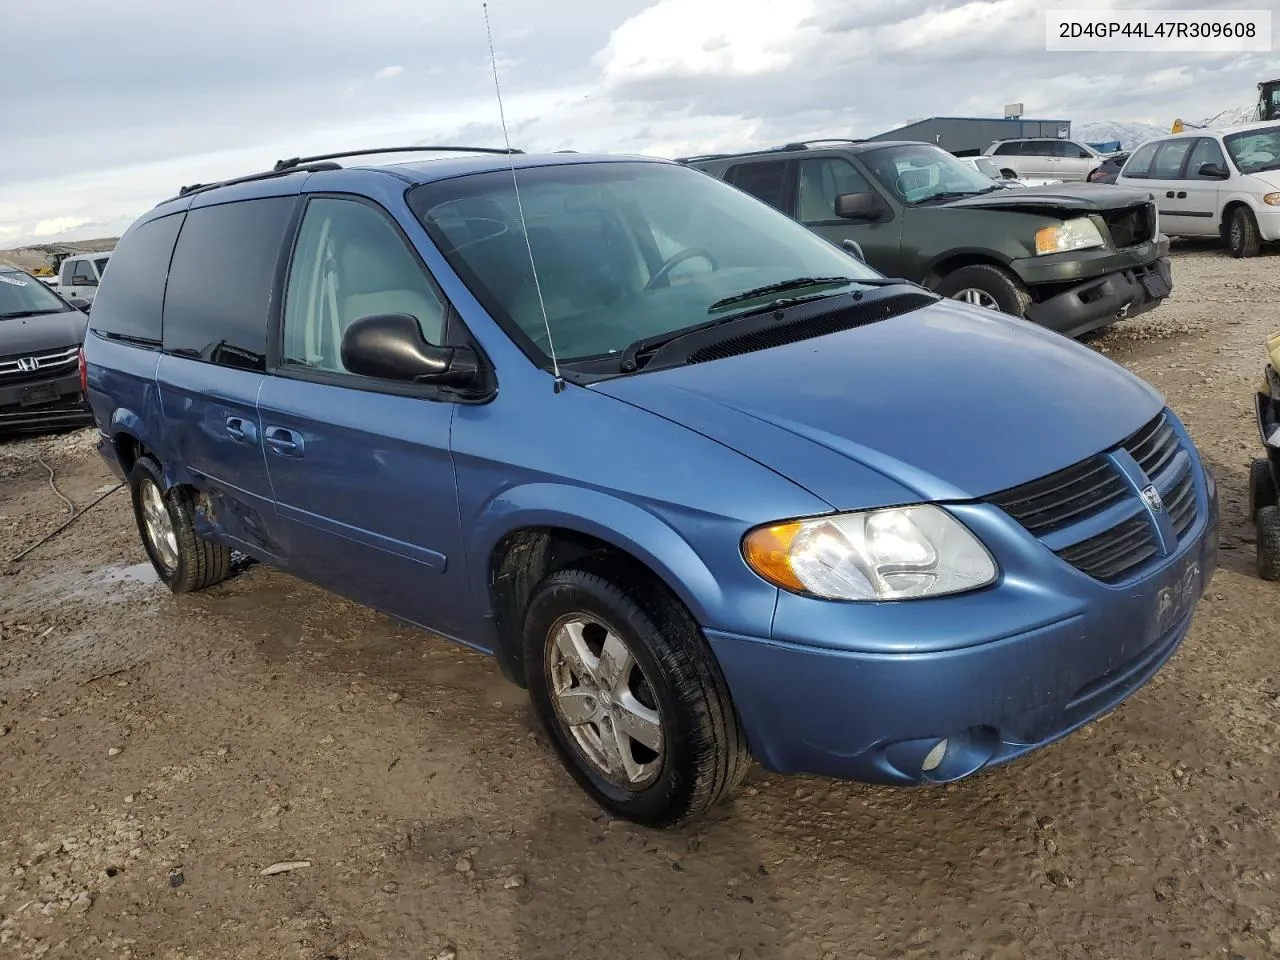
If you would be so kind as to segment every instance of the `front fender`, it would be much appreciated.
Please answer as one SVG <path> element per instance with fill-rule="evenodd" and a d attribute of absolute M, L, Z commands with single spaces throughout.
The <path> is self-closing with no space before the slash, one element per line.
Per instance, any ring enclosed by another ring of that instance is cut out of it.
<path fill-rule="evenodd" d="M 474 597 L 481 598 L 488 614 L 492 615 L 489 587 L 490 562 L 494 549 L 507 535 L 522 529 L 554 526 L 597 538 L 643 562 L 681 599 L 701 625 L 720 621 L 727 603 L 722 585 L 693 547 L 663 518 L 632 503 L 600 491 L 554 483 L 539 482 L 508 488 L 488 502 L 473 522 L 471 540 L 475 549 L 468 554 L 468 577 Z M 777 591 L 760 581 L 767 596 L 767 618 L 771 618 Z"/>

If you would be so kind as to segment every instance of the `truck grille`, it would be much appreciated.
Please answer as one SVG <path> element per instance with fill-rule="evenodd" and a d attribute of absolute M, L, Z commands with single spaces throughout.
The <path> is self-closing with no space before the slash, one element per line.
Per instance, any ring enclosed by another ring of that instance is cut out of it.
<path fill-rule="evenodd" d="M 8 385 L 49 379 L 66 374 L 77 367 L 79 346 L 66 347 L 0 357 L 0 384 Z"/>
<path fill-rule="evenodd" d="M 1110 232 L 1114 246 L 1119 249 L 1126 248 L 1150 241 L 1155 235 L 1156 214 L 1154 204 L 1150 202 L 1144 205 L 1103 212 L 1102 216 Z"/>
<path fill-rule="evenodd" d="M 1004 511 L 1036 537 L 1049 541 L 1057 556 L 1089 576 L 1106 583 L 1122 581 L 1162 554 L 1160 520 L 1146 508 L 1116 461 L 1122 451 L 1132 458 L 1140 472 L 1139 489 L 1151 483 L 1160 492 L 1173 536 L 1180 542 L 1193 528 L 1199 511 L 1191 457 L 1184 449 L 1165 411 L 1110 450 L 1050 475 L 990 496 L 986 500 Z M 1104 530 L 1097 532 L 1098 517 L 1105 511 L 1116 518 Z"/>

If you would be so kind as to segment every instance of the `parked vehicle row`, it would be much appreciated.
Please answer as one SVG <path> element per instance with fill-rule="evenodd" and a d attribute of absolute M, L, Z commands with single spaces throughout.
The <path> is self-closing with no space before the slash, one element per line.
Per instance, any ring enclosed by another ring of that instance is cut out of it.
<path fill-rule="evenodd" d="M 1167 238 L 1160 233 L 1159 220 L 1149 192 L 1075 184 L 1008 190 L 939 147 L 922 142 L 865 141 L 818 141 L 751 153 L 686 158 L 683 162 L 736 186 L 784 212 L 831 242 L 856 241 L 872 266 L 885 275 L 905 278 L 944 295 L 1027 319 L 1074 338 L 1157 307 L 1173 287 Z"/>
<path fill-rule="evenodd" d="M 186 190 L 142 216 L 120 239 L 94 304 L 84 347 L 84 374 L 105 460 L 129 482 L 139 535 L 158 576 L 176 593 L 210 587 L 229 576 L 232 549 L 493 656 L 509 679 L 526 687 L 551 742 L 576 781 L 608 811 L 652 826 L 688 821 L 733 793 L 753 759 L 770 769 L 905 785 L 951 782 L 1051 743 L 1113 708 L 1149 680 L 1178 649 L 1217 558 L 1217 486 L 1180 421 L 1150 386 L 1095 351 L 1033 324 L 884 275 L 837 245 L 849 228 L 897 273 L 962 246 L 1007 257 L 1003 270 L 1052 305 L 1061 287 L 1090 309 L 1074 278 L 1096 269 L 1097 295 L 1138 306 L 1159 298 L 1128 279 L 1168 273 L 1147 194 L 1005 191 L 935 147 L 889 143 L 742 156 L 692 164 L 644 158 L 470 150 L 452 158 L 340 168 L 334 155 L 281 162 L 273 171 Z M 938 273 L 967 284 L 997 268 L 984 260 Z"/>
<path fill-rule="evenodd" d="M 1257 256 L 1264 241 L 1280 241 L 1280 122 L 1264 122 L 1233 126 L 1218 130 L 1194 129 L 1153 139 L 1139 146 L 1127 160 L 1117 180 L 1117 185 L 1150 190 L 1160 212 L 1162 229 L 1171 236 L 1195 238 L 1218 237 L 1236 258 Z"/>

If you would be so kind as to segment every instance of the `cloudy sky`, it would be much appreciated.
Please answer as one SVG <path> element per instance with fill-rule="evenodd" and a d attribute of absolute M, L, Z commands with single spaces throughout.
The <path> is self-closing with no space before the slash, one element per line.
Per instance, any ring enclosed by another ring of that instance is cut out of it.
<path fill-rule="evenodd" d="M 575 6 L 566 0 L 491 0 L 489 6 L 512 145 L 528 149 L 610 150 L 666 156 L 767 145 L 808 137 L 867 135 L 931 115 L 999 115 L 1005 102 L 1022 101 L 1030 117 L 1170 123 L 1174 117 L 1200 118 L 1253 101 L 1256 81 L 1280 74 L 1276 54 L 1045 53 L 1044 15 L 1047 8 L 1270 8 L 1276 0 L 595 0 Z M 377 145 L 435 143 L 502 144 L 481 0 L 61 0 L 44 16 L 4 16 L 0 78 L 0 246 L 118 235 L 132 218 L 186 184 L 266 169 L 279 157 Z"/>

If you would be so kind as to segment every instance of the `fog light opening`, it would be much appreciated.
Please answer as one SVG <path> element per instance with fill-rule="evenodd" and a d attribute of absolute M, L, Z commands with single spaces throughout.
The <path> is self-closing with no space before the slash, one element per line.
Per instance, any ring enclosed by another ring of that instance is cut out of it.
<path fill-rule="evenodd" d="M 923 761 L 921 767 L 922 772 L 927 773 L 935 771 L 945 759 L 948 747 L 948 738 L 943 738 L 928 752 Z"/>

